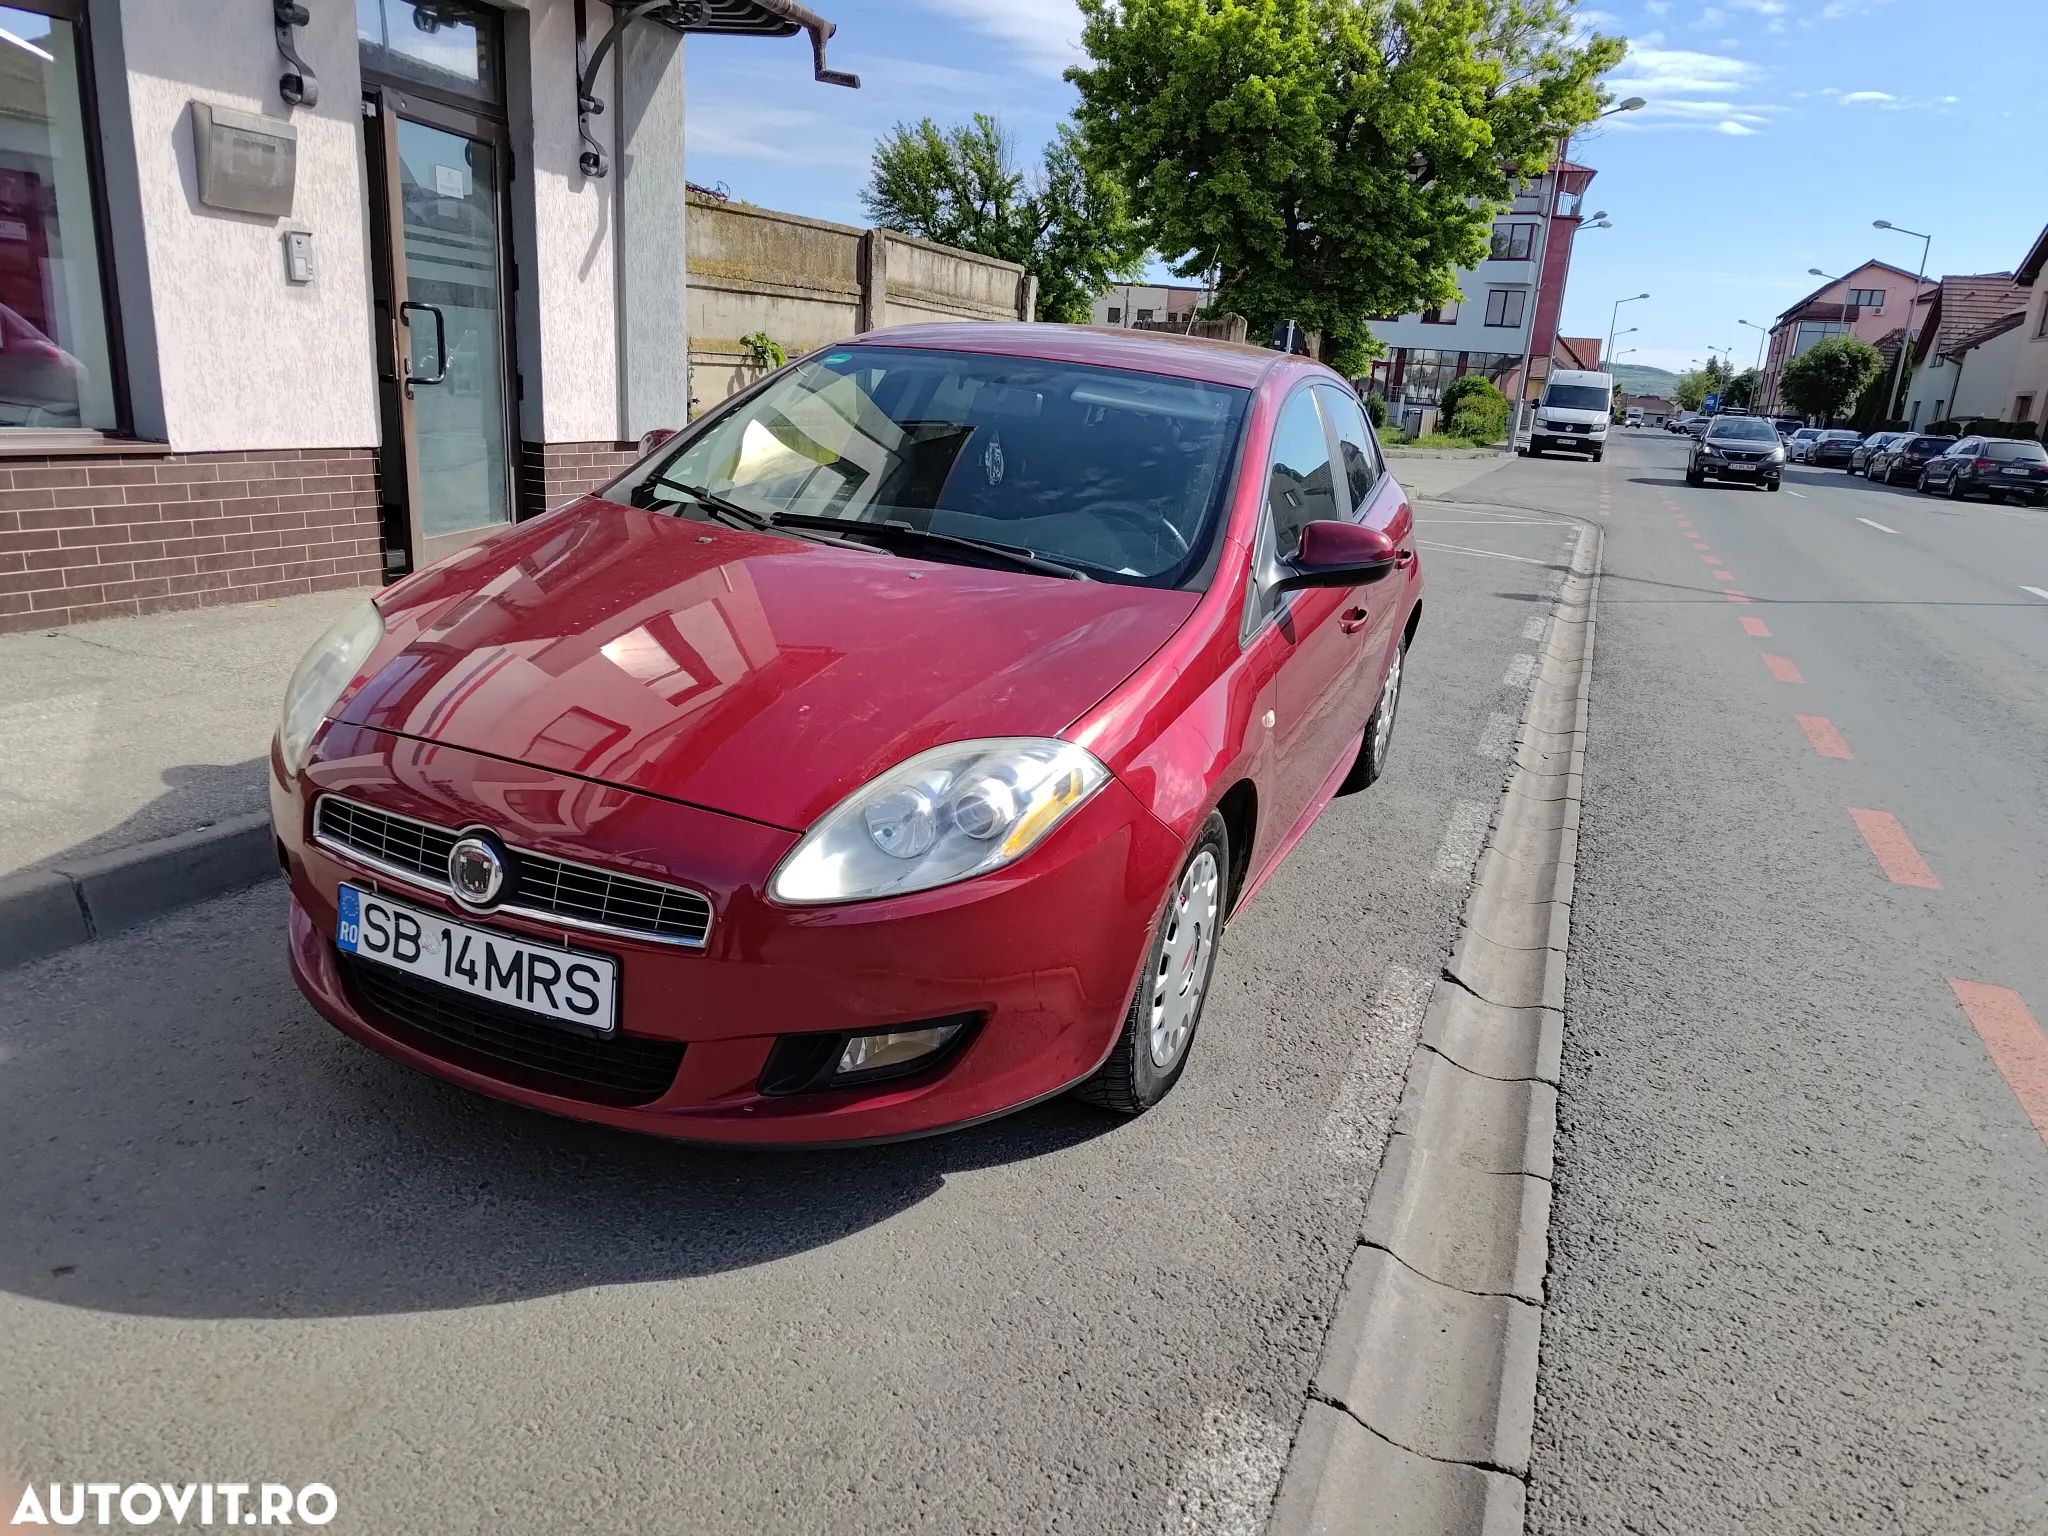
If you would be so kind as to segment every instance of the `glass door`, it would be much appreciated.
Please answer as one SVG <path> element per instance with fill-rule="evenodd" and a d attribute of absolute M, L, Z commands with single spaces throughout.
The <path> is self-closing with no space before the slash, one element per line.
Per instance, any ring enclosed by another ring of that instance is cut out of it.
<path fill-rule="evenodd" d="M 382 87 L 372 87 L 365 96 L 383 440 L 383 494 L 387 509 L 387 544 L 403 543 L 403 567 L 417 569 L 507 524 L 513 517 L 513 394 L 506 272 L 506 214 L 503 127 L 489 118 Z"/>

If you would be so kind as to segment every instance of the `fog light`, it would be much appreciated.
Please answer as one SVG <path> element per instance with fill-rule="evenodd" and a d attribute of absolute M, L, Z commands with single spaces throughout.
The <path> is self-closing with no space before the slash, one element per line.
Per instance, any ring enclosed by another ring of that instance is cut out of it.
<path fill-rule="evenodd" d="M 930 1028 L 857 1035 L 848 1038 L 833 1073 L 835 1079 L 903 1069 L 943 1049 L 958 1033 L 963 1026 L 956 1023 Z"/>

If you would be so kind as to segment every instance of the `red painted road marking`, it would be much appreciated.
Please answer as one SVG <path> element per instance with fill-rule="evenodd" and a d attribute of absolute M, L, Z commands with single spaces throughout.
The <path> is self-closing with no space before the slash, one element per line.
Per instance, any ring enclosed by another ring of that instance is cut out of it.
<path fill-rule="evenodd" d="M 1761 658 L 1777 680 L 1788 683 L 1803 683 L 1803 677 L 1794 663 L 1784 656 L 1765 652 Z"/>
<path fill-rule="evenodd" d="M 1700 557 L 1704 562 L 1710 565 L 1716 566 L 1721 565 L 1717 556 L 1703 552 Z"/>
<path fill-rule="evenodd" d="M 1943 886 L 1914 846 L 1896 817 L 1884 812 L 1850 807 L 1849 812 L 1884 873 L 1893 883 L 1936 890 Z"/>
<path fill-rule="evenodd" d="M 1841 759 L 1851 759 L 1853 755 L 1837 727 L 1826 718 L 1801 714 L 1796 717 L 1809 742 L 1817 754 L 1823 757 Z"/>
<path fill-rule="evenodd" d="M 1997 1067 L 2040 1136 L 2048 1142 L 2048 1038 L 2018 992 L 2003 987 L 1948 977 L 1948 983 Z"/>
<path fill-rule="evenodd" d="M 1729 602 L 1747 604 L 1752 600 L 1741 591 L 1732 588 L 1724 591 L 1724 596 Z"/>
<path fill-rule="evenodd" d="M 1770 631 L 1763 620 L 1748 616 L 1742 616 L 1740 620 L 1745 633 L 1753 637 L 1770 638 Z"/>
<path fill-rule="evenodd" d="M 1710 573 L 1713 578 L 1720 581 L 1733 581 L 1732 573 L 1724 569 L 1714 569 Z"/>

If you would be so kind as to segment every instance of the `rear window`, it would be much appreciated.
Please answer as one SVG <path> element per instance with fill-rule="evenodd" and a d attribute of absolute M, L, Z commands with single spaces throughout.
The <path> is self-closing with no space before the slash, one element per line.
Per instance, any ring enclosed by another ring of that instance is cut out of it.
<path fill-rule="evenodd" d="M 1955 437 L 1922 435 L 1916 437 L 1906 445 L 1909 450 L 1940 449 L 1953 445 L 1957 441 Z"/>
<path fill-rule="evenodd" d="M 1852 430 L 1839 430 L 1829 430 L 1822 434 L 1825 440 L 1857 442 L 1862 441 L 1862 435 Z"/>
<path fill-rule="evenodd" d="M 1988 444 L 1982 456 L 1999 462 L 2039 462 L 2048 459 L 2048 451 L 2039 442 L 2019 441 L 2001 441 Z"/>

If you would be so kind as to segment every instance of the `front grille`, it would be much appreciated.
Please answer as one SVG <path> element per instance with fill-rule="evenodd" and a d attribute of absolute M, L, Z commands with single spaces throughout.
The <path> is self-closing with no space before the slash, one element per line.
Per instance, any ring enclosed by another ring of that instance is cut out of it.
<path fill-rule="evenodd" d="M 557 920 L 582 928 L 693 946 L 704 944 L 713 918 L 709 898 L 694 890 L 514 849 L 500 910 L 545 921 Z M 321 797 L 315 810 L 315 836 L 322 842 L 446 893 L 448 889 L 447 860 L 460 833 L 330 795 Z"/>
<path fill-rule="evenodd" d="M 348 992 L 374 1022 L 400 1040 L 462 1066 L 541 1090 L 623 1107 L 648 1103 L 662 1096 L 672 1084 L 684 1053 L 683 1044 L 621 1035 L 598 1036 L 343 953 L 337 957 Z"/>

